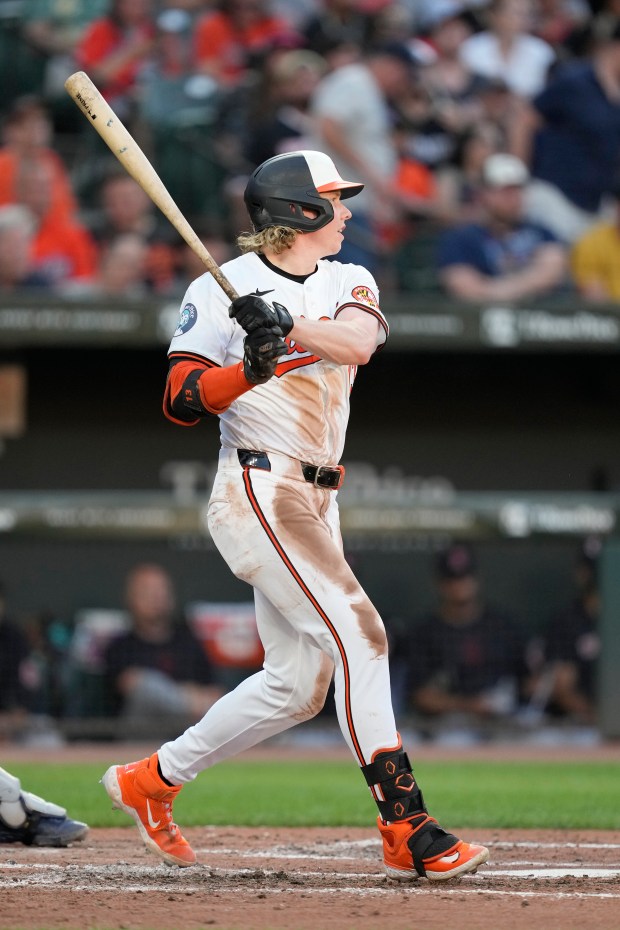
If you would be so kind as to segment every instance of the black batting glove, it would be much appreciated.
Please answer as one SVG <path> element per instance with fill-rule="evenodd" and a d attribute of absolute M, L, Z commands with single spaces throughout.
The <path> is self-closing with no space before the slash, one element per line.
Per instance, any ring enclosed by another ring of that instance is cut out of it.
<path fill-rule="evenodd" d="M 265 327 L 259 327 L 255 329 L 244 338 L 244 346 L 243 371 L 248 382 L 255 385 L 262 384 L 268 381 L 274 374 L 280 357 L 288 352 L 288 347 L 283 338 L 281 329 L 275 325 L 269 328 Z"/>
<path fill-rule="evenodd" d="M 248 334 L 260 327 L 278 326 L 283 336 L 287 336 L 293 326 L 293 320 L 289 312 L 282 304 L 276 303 L 271 305 L 256 294 L 238 296 L 229 306 L 229 316 L 235 319 Z"/>

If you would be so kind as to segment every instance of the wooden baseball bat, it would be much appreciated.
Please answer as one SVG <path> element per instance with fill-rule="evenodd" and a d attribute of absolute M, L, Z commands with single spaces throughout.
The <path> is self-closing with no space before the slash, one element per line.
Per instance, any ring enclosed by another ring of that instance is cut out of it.
<path fill-rule="evenodd" d="M 238 294 L 212 257 L 173 199 L 150 161 L 85 72 L 79 71 L 72 74 L 65 82 L 65 88 L 76 104 L 126 170 L 145 191 L 201 260 L 232 302 Z"/>

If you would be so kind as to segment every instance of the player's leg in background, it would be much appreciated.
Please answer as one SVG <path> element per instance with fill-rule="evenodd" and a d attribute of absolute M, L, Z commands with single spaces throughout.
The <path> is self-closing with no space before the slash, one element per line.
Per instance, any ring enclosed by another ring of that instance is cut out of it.
<path fill-rule="evenodd" d="M 0 844 L 21 843 L 27 845 L 65 847 L 74 842 L 82 840 L 89 832 L 86 824 L 69 818 L 64 808 L 22 789 L 20 779 L 0 767 Z"/>

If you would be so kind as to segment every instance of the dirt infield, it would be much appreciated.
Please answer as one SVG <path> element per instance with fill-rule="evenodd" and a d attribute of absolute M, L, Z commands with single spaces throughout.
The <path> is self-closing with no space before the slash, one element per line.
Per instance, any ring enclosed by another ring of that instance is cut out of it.
<path fill-rule="evenodd" d="M 67 850 L 2 847 L 0 854 L 0 928 L 131 930 L 207 930 L 365 930 L 457 927 L 461 930 L 578 930 L 617 930 L 620 926 L 620 832 L 478 831 L 475 838 L 491 847 L 491 861 L 476 874 L 442 885 L 431 885 L 426 881 L 403 884 L 391 882 L 382 874 L 379 838 L 370 829 L 331 829 L 193 828 L 185 831 L 201 862 L 188 870 L 168 867 L 146 853 L 134 828 L 94 829 L 83 844 Z"/>
<path fill-rule="evenodd" d="M 198 854 L 199 864 L 186 870 L 167 867 L 146 852 L 133 825 L 121 828 L 92 830 L 84 843 L 66 850 L 0 846 L 0 930 L 212 930 L 447 930 L 584 930 L 620 930 L 620 831 L 461 830 L 461 835 L 489 846 L 492 858 L 477 874 L 434 886 L 425 880 L 403 884 L 388 881 L 383 872 L 378 832 L 372 828 L 218 828 L 206 826 L 183 830 Z M 46 760 L 119 761 L 119 746 L 46 751 Z M 13 750 L 2 755 L 4 763 L 37 759 L 37 752 Z M 618 746 L 589 752 L 588 757 L 619 759 Z M 140 758 L 143 747 L 122 747 L 123 758 Z M 507 756 L 494 748 L 475 755 Z M 304 756 L 296 751 L 278 752 L 283 756 Z M 551 754 L 556 759 L 565 754 L 557 749 Z M 435 751 L 424 756 L 442 757 Z"/>

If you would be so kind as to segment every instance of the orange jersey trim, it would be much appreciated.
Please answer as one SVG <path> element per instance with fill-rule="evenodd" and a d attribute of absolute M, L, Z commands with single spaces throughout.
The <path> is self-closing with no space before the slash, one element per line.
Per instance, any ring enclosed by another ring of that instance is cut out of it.
<path fill-rule="evenodd" d="M 171 352 L 168 356 L 169 361 L 182 360 L 193 360 L 199 362 L 201 366 L 210 367 L 222 367 L 208 358 L 195 353 L 187 352 Z"/>

